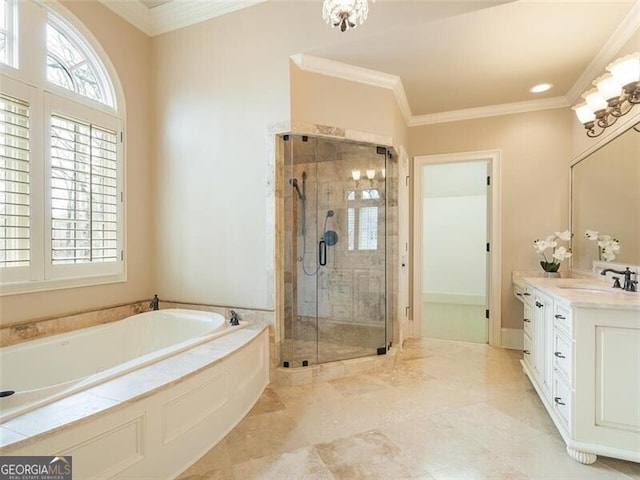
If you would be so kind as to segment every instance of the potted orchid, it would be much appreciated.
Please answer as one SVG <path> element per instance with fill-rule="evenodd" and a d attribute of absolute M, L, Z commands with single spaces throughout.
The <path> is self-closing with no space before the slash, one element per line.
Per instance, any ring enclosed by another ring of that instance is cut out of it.
<path fill-rule="evenodd" d="M 558 270 L 562 261 L 572 256 L 570 248 L 560 245 L 559 241 L 569 242 L 574 234 L 567 230 L 563 232 L 557 232 L 553 235 L 549 235 L 543 239 L 538 239 L 534 241 L 534 247 L 537 253 L 542 255 L 544 260 L 540 261 L 540 264 L 547 276 L 559 276 Z M 550 249 L 551 251 L 551 257 L 550 259 L 545 252 Z"/>
<path fill-rule="evenodd" d="M 600 235 L 598 231 L 592 230 L 586 230 L 585 235 L 589 240 L 596 241 L 598 245 L 599 259 L 608 262 L 612 261 L 620 251 L 620 245 L 618 240 L 608 235 Z"/>

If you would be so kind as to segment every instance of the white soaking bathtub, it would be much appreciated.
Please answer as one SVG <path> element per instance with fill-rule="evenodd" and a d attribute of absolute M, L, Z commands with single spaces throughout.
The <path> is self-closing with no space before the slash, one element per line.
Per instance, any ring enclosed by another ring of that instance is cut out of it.
<path fill-rule="evenodd" d="M 204 311 L 180 309 L 164 309 L 134 315 L 123 320 L 18 344 L 0 349 L 0 390 L 5 396 L 0 397 L 0 423 L 49 403 L 181 352 L 247 325 L 230 326 L 221 314 Z"/>

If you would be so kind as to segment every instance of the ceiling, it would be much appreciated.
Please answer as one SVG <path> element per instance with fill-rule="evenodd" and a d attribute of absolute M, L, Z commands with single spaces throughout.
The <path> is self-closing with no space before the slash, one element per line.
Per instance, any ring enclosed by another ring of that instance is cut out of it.
<path fill-rule="evenodd" d="M 278 0 L 240 0 L 232 2 L 221 0 L 134 0 L 122 1 L 100 0 L 110 8 L 136 24 L 121 11 L 124 3 L 135 9 L 139 18 L 147 14 L 149 23 L 135 25 L 153 35 L 242 8 L 276 8 L 284 3 L 296 22 L 308 22 L 309 36 L 322 27 L 322 37 L 302 53 L 397 76 L 401 79 L 410 112 L 413 117 L 440 115 L 444 112 L 484 109 L 513 104 L 555 101 L 556 106 L 573 104 L 596 76 L 601 75 L 612 56 L 623 47 L 631 51 L 640 50 L 640 0 L 566 0 L 474 1 L 380 0 L 370 5 L 368 21 L 357 29 L 343 33 L 318 22 L 321 0 L 284 1 Z M 530 94 L 529 88 L 540 82 L 550 82 L 555 86 L 546 93 Z M 176 12 L 188 10 L 191 4 L 195 10 L 188 20 L 167 23 L 167 19 L 176 19 Z M 206 12 L 202 7 L 208 4 L 212 12 Z"/>

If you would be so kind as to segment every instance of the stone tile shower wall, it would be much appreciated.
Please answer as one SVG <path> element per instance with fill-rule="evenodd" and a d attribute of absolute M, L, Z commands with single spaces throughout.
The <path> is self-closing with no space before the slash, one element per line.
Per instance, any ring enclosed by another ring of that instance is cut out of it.
<path fill-rule="evenodd" d="M 386 343 L 391 340 L 391 320 L 396 310 L 396 268 L 398 228 L 397 223 L 397 163 L 395 155 L 385 162 L 383 155 L 375 153 L 375 145 L 365 145 L 347 141 L 309 137 L 308 142 L 302 142 L 299 136 L 291 136 L 283 149 L 284 201 L 282 240 L 284 244 L 283 273 L 283 323 L 281 343 L 281 358 L 296 367 L 303 360 L 320 363 L 374 354 L 378 348 L 385 347 L 385 322 L 389 321 Z M 348 208 L 356 210 L 364 206 L 378 206 L 377 250 L 348 250 Z M 338 236 L 337 245 L 327 247 L 327 268 L 318 269 L 318 243 L 323 233 L 326 218 L 326 229 L 335 231 Z M 307 202 L 301 202 L 289 180 L 296 178 L 301 190 L 303 171 L 307 176 Z M 379 191 L 380 199 L 361 200 L 362 190 Z M 370 181 L 365 173 L 368 168 L 376 168 L 376 178 Z M 361 180 L 353 181 L 351 173 L 353 169 L 361 170 Z M 301 233 L 303 218 L 307 230 L 304 239 Z M 386 182 L 380 171 L 386 169 Z M 326 216 L 331 209 L 333 216 Z"/>

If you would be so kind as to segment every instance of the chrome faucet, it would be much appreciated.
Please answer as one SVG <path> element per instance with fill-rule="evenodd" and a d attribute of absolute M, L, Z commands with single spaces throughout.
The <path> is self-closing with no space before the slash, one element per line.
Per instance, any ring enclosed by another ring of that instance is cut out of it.
<path fill-rule="evenodd" d="M 628 266 L 625 271 L 621 271 L 609 268 L 603 269 L 600 274 L 604 276 L 606 273 L 610 272 L 622 275 L 624 275 L 624 286 L 621 286 L 623 290 L 631 292 L 637 292 L 636 284 L 639 282 L 631 280 L 631 275 L 637 273 L 631 271 Z M 618 278 L 614 278 L 615 282 L 614 283 L 613 288 L 621 288 L 620 283 Z"/>
<path fill-rule="evenodd" d="M 149 305 L 149 308 L 152 310 L 159 310 L 159 299 L 157 294 L 155 294 Z"/>

